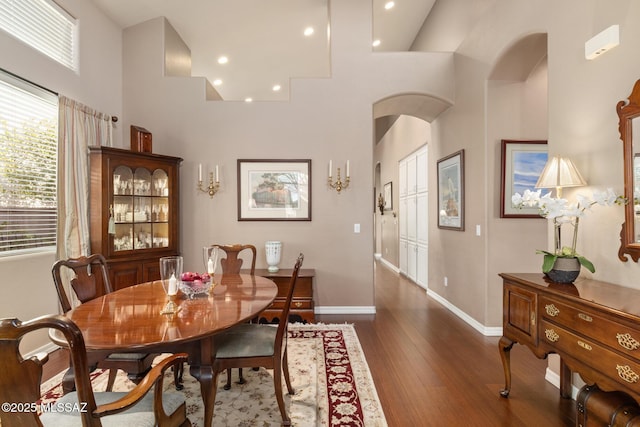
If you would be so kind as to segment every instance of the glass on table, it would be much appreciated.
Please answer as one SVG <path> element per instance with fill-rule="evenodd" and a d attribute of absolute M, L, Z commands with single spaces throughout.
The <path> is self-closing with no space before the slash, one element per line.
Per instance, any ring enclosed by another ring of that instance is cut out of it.
<path fill-rule="evenodd" d="M 161 314 L 172 314 L 177 312 L 178 308 L 175 302 L 180 285 L 183 268 L 183 256 L 169 256 L 167 257 L 161 257 L 159 261 L 160 265 L 160 274 L 163 288 L 169 299 L 168 303 L 161 312 Z"/>
<path fill-rule="evenodd" d="M 216 246 L 204 246 L 203 249 L 203 260 L 205 271 L 211 276 L 211 280 L 213 280 L 213 276 L 217 267 L 219 248 Z"/>

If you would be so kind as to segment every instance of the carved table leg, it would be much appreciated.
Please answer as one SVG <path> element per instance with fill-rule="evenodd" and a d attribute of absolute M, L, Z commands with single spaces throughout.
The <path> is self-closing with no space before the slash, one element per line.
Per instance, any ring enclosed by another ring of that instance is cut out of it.
<path fill-rule="evenodd" d="M 204 405 L 204 426 L 211 427 L 213 418 L 215 398 L 217 389 L 217 381 L 218 375 L 213 372 L 213 357 L 213 340 L 210 337 L 202 339 L 199 343 L 200 347 L 200 353 L 193 363 L 190 367 L 190 375 L 197 379 L 200 383 L 201 389 L 201 393 Z"/>
<path fill-rule="evenodd" d="M 509 396 L 511 385 L 510 353 L 511 350 L 515 342 L 503 336 L 499 342 L 499 346 L 500 354 L 503 366 L 505 378 L 505 388 L 500 391 L 500 395 L 505 398 Z"/>

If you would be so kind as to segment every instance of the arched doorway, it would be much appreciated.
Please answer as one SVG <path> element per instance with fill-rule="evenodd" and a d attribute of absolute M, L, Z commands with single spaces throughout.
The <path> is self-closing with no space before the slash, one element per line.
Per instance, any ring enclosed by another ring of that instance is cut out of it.
<path fill-rule="evenodd" d="M 430 122 L 452 104 L 428 95 L 414 93 L 397 95 L 385 98 L 374 104 L 374 149 L 373 163 L 375 188 L 376 194 L 392 198 L 392 202 L 385 201 L 385 206 L 391 207 L 382 212 L 376 211 L 374 221 L 374 233 L 376 237 L 375 253 L 381 263 L 393 270 L 407 276 L 426 289 L 428 279 L 425 274 L 428 269 L 427 235 L 423 248 L 412 247 L 404 242 L 402 229 L 406 229 L 406 222 L 413 216 L 402 213 L 407 207 L 406 201 L 411 199 L 411 195 L 403 194 L 407 181 L 407 169 L 416 173 L 414 169 L 403 167 L 403 162 L 410 158 L 416 160 L 414 154 L 420 151 L 420 172 L 426 177 L 429 166 L 428 155 L 428 143 L 431 138 Z M 428 217 L 426 208 L 423 203 L 421 214 L 412 217 L 421 224 L 421 230 L 428 232 Z M 408 274 L 404 265 L 409 264 L 415 267 L 415 263 L 421 265 L 425 276 L 420 281 L 416 280 L 416 274 Z M 406 263 L 407 251 L 413 255 L 413 262 Z M 425 192 L 421 201 L 428 201 Z"/>

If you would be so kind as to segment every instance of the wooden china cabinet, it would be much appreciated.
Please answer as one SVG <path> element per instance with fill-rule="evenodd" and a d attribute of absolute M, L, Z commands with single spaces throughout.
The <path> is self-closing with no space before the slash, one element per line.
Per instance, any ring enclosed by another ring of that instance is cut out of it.
<path fill-rule="evenodd" d="M 139 283 L 159 279 L 159 257 L 179 254 L 179 172 L 180 158 L 108 147 L 90 147 L 90 237 L 92 253 L 101 253 L 108 260 L 111 285 L 116 290 Z"/>

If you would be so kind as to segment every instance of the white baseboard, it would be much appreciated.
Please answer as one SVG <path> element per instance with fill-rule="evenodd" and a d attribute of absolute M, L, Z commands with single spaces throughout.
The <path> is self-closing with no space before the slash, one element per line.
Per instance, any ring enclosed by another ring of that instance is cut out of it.
<path fill-rule="evenodd" d="M 560 389 L 560 376 L 548 367 L 547 366 L 545 373 L 545 380 L 546 380 L 557 388 Z M 579 392 L 579 388 L 574 384 L 572 384 L 572 389 L 571 393 L 572 395 L 572 399 L 575 400 Z"/>
<path fill-rule="evenodd" d="M 399 273 L 400 272 L 399 268 L 392 264 L 388 261 L 383 258 L 380 258 L 376 260 L 379 261 L 382 265 L 391 270 L 395 272 L 395 273 Z"/>
<path fill-rule="evenodd" d="M 375 306 L 317 306 L 313 309 L 315 314 L 340 314 L 344 315 L 353 314 L 375 314 L 376 310 Z"/>
<path fill-rule="evenodd" d="M 38 354 L 43 353 L 50 353 L 60 348 L 59 346 L 53 343 L 49 343 L 42 346 L 23 355 L 23 357 L 25 360 L 30 358 Z"/>
<path fill-rule="evenodd" d="M 475 329 L 485 336 L 502 336 L 502 327 L 488 327 L 482 324 L 461 310 L 444 298 L 428 288 L 427 295 L 429 296 L 451 311 L 456 315 Z"/>

